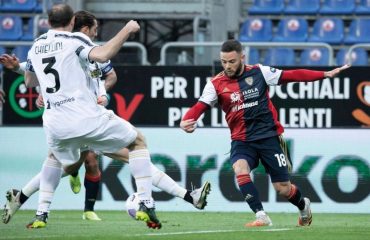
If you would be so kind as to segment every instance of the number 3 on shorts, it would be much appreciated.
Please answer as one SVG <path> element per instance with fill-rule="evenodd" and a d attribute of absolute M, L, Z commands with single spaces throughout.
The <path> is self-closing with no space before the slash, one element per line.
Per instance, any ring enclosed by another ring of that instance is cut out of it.
<path fill-rule="evenodd" d="M 284 168 L 287 164 L 285 157 L 285 155 L 281 153 L 282 154 L 277 154 L 273 155 L 277 158 L 279 164 L 279 168 L 280 167 L 284 166 Z"/>

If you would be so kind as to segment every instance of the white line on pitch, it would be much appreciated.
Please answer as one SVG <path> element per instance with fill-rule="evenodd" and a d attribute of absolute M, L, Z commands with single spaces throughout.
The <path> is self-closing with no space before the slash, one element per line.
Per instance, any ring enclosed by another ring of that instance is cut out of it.
<path fill-rule="evenodd" d="M 194 234 L 198 234 L 217 233 L 238 232 L 268 232 L 283 231 L 287 231 L 292 229 L 286 228 L 277 228 L 275 229 L 263 229 L 237 230 L 216 230 L 196 231 L 178 232 L 158 233 L 154 233 L 140 234 L 136 234 L 132 236 L 156 236 L 175 235 L 179 235 Z"/>

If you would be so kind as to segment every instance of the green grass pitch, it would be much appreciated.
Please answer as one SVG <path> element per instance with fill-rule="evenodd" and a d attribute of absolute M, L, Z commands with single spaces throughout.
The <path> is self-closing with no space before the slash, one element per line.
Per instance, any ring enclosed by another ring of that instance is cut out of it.
<path fill-rule="evenodd" d="M 297 221 L 297 214 L 289 213 L 275 213 L 269 214 L 274 224 L 273 227 L 245 228 L 244 223 L 254 219 L 254 214 L 248 213 L 188 212 L 158 212 L 157 216 L 161 219 L 163 226 L 161 230 L 152 230 L 147 228 L 144 223 L 133 220 L 123 211 L 96 211 L 103 220 L 99 222 L 85 221 L 81 219 L 82 211 L 52 211 L 47 227 L 43 229 L 26 229 L 25 226 L 32 218 L 35 212 L 22 210 L 17 213 L 9 224 L 0 223 L 0 239 L 80 239 L 152 239 L 202 239 L 217 240 L 230 239 L 235 240 L 239 239 L 248 240 L 297 240 L 304 239 L 321 240 L 337 240 L 344 239 L 348 240 L 370 239 L 370 214 L 314 214 L 312 227 L 296 227 Z"/>

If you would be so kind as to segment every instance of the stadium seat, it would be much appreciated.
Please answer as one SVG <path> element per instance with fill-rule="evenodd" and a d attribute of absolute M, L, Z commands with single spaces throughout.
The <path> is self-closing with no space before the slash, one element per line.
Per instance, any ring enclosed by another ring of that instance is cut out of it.
<path fill-rule="evenodd" d="M 284 9 L 284 13 L 287 14 L 317 14 L 318 11 L 320 7 L 320 0 L 288 0 Z"/>
<path fill-rule="evenodd" d="M 361 0 L 357 6 L 356 7 L 354 13 L 357 15 L 366 15 L 370 14 L 370 1 L 368 0 Z"/>
<path fill-rule="evenodd" d="M 253 48 L 249 48 L 249 52 L 250 53 L 246 54 L 246 60 L 249 60 L 244 63 L 248 64 L 256 64 L 260 62 L 259 59 L 260 58 L 258 49 Z"/>
<path fill-rule="evenodd" d="M 21 38 L 22 41 L 33 41 L 34 39 L 34 16 L 27 21 L 27 24 L 23 24 L 23 34 Z"/>
<path fill-rule="evenodd" d="M 351 65 L 356 66 L 368 66 L 368 54 L 366 50 L 362 48 L 355 48 L 351 55 Z M 340 49 L 337 54 L 336 57 L 336 61 L 337 65 L 343 65 L 349 63 L 349 60 L 348 49 Z"/>
<path fill-rule="evenodd" d="M 278 27 L 277 34 L 273 37 L 273 41 L 280 42 L 303 42 L 307 40 L 308 30 L 308 24 L 306 20 L 302 18 L 296 18 L 292 17 L 294 18 L 289 18 L 283 19 L 279 22 Z"/>
<path fill-rule="evenodd" d="M 43 17 L 41 17 L 36 20 L 37 22 L 36 27 L 37 25 L 36 33 L 36 37 L 37 37 L 43 34 L 44 33 L 46 33 L 50 28 L 47 17 L 45 16 Z"/>
<path fill-rule="evenodd" d="M 250 15 L 257 14 L 261 14 L 265 15 L 269 14 L 274 15 L 278 15 L 282 13 L 284 6 L 284 0 L 254 0 L 253 3 L 252 7 L 248 10 L 248 12 Z"/>
<path fill-rule="evenodd" d="M 272 23 L 270 19 L 258 18 L 253 18 L 245 21 L 241 27 L 239 40 L 242 42 L 251 42 L 266 41 L 270 41 L 272 37 Z"/>
<path fill-rule="evenodd" d="M 291 48 L 269 48 L 266 53 L 263 63 L 264 65 L 271 66 L 294 66 L 295 64 L 295 54 L 293 49 Z"/>
<path fill-rule="evenodd" d="M 23 62 L 27 60 L 28 51 L 29 51 L 31 46 L 17 46 L 13 49 L 12 53 L 13 53 L 19 58 L 20 62 Z"/>
<path fill-rule="evenodd" d="M 0 10 L 3 12 L 33 12 L 35 7 L 36 7 L 36 0 L 2 0 L 2 4 Z"/>
<path fill-rule="evenodd" d="M 355 0 L 324 0 L 324 1 L 319 11 L 319 13 L 325 15 L 325 14 L 329 15 L 330 14 L 334 15 L 341 14 L 352 14 L 355 8 Z"/>
<path fill-rule="evenodd" d="M 328 66 L 329 64 L 329 50 L 326 48 L 309 48 L 304 50 L 303 50 L 300 57 L 300 65 L 305 66 Z"/>
<path fill-rule="evenodd" d="M 18 16 L 11 16 L 4 15 L 0 16 L 0 41 L 7 41 L 18 40 L 21 38 L 22 34 L 22 19 Z"/>
<path fill-rule="evenodd" d="M 348 34 L 345 36 L 344 41 L 345 44 L 368 43 L 370 42 L 370 27 L 369 29 L 370 23 L 370 19 L 366 18 L 362 19 L 363 18 L 359 18 L 352 20 L 352 21 L 349 28 Z"/>
<path fill-rule="evenodd" d="M 310 37 L 308 39 L 309 42 L 325 42 L 331 44 L 341 44 L 343 40 L 344 35 L 344 31 L 343 20 L 339 18 L 321 18 L 317 20 L 316 20 L 314 24 L 312 33 Z"/>

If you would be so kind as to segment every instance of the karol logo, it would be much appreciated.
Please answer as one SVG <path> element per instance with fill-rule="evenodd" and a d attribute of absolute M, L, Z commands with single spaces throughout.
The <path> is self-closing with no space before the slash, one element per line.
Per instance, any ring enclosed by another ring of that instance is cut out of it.
<path fill-rule="evenodd" d="M 43 109 L 37 109 L 35 102 L 39 94 L 38 88 L 27 88 L 24 83 L 24 77 L 20 76 L 13 82 L 9 90 L 9 101 L 10 105 L 15 112 L 19 115 L 25 118 L 36 118 L 41 116 L 43 112 Z"/>

